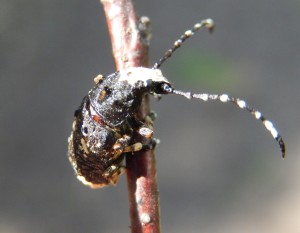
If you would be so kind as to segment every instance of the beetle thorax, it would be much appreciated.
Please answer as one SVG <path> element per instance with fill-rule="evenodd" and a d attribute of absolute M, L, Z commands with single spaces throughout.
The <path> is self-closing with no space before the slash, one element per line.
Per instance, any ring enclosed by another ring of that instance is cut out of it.
<path fill-rule="evenodd" d="M 127 81 L 130 85 L 134 86 L 135 85 L 139 82 L 143 82 L 143 84 L 145 87 L 150 84 L 148 83 L 155 82 L 164 82 L 169 83 L 169 81 L 163 76 L 161 71 L 160 69 L 156 69 L 141 67 L 130 67 L 130 68 L 123 70 L 122 70 L 118 73 L 120 74 L 119 81 Z"/>

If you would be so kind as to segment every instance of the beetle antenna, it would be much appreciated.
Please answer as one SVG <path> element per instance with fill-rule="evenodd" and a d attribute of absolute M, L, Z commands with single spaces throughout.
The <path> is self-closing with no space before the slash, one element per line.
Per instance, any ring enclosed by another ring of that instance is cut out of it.
<path fill-rule="evenodd" d="M 212 19 L 206 19 L 204 20 L 203 20 L 199 23 L 195 24 L 192 29 L 186 31 L 179 39 L 174 42 L 173 47 L 166 51 L 164 55 L 159 60 L 159 61 L 154 64 L 152 68 L 154 69 L 158 69 L 167 59 L 171 57 L 174 52 L 182 45 L 185 40 L 193 36 L 195 32 L 204 27 L 208 28 L 209 32 L 213 32 L 214 27 L 214 23 Z"/>
<path fill-rule="evenodd" d="M 165 91 L 168 91 L 168 93 L 172 93 L 174 94 L 183 96 L 189 99 L 195 98 L 198 99 L 205 101 L 212 100 L 216 100 L 225 103 L 229 102 L 234 104 L 234 105 L 239 107 L 239 108 L 247 110 L 253 116 L 258 120 L 260 120 L 263 124 L 266 129 L 271 133 L 272 137 L 276 140 L 279 145 L 282 154 L 282 158 L 285 158 L 285 144 L 281 136 L 273 125 L 273 123 L 264 117 L 261 112 L 258 111 L 249 106 L 245 101 L 238 98 L 228 96 L 227 94 L 204 94 L 206 93 L 200 94 L 194 94 L 190 92 L 184 92 L 171 88 Z"/>

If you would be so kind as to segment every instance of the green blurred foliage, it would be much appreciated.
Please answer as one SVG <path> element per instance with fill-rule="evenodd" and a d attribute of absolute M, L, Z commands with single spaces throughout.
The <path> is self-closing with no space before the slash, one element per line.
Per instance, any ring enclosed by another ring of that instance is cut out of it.
<path fill-rule="evenodd" d="M 238 85 L 238 73 L 230 63 L 222 57 L 217 54 L 207 53 L 209 52 L 202 51 L 188 50 L 186 49 L 181 52 L 180 56 L 174 56 L 171 60 L 169 65 L 162 69 L 166 70 L 165 74 L 170 80 L 172 82 L 176 83 L 176 86 L 202 86 L 206 89 L 213 90 L 229 90 L 236 85 Z"/>

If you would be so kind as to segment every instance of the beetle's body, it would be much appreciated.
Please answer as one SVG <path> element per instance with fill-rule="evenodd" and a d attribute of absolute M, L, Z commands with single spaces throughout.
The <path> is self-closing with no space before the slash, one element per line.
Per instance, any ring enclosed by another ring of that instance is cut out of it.
<path fill-rule="evenodd" d="M 147 145 L 152 143 L 152 123 L 149 119 L 142 122 L 136 115 L 140 107 L 143 96 L 149 93 L 160 93 L 155 87 L 168 82 L 161 74 L 159 69 L 137 68 L 130 68 L 110 75 L 100 80 L 84 99 L 78 110 L 76 110 L 73 126 L 73 130 L 69 139 L 69 158 L 77 174 L 78 179 L 94 188 L 100 187 L 116 183 L 119 175 L 122 171 L 122 162 L 125 153 L 137 151 L 142 149 L 143 145 Z"/>

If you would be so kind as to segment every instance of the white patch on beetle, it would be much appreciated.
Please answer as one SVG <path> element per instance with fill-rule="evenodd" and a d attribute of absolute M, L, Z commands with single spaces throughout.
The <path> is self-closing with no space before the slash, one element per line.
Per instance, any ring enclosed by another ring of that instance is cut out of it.
<path fill-rule="evenodd" d="M 80 141 L 81 143 L 79 146 L 80 149 L 84 150 L 84 151 L 87 155 L 89 152 L 88 147 L 85 140 L 84 140 L 82 137 Z"/>
<path fill-rule="evenodd" d="M 274 127 L 272 123 L 273 122 L 271 122 L 267 120 L 266 119 L 263 123 L 267 129 L 268 130 L 271 132 L 272 136 L 276 139 L 278 136 L 279 135 L 278 132 Z"/>
<path fill-rule="evenodd" d="M 174 46 L 177 47 L 178 47 L 182 44 L 182 40 L 180 38 L 178 41 L 177 39 L 174 43 Z"/>
<path fill-rule="evenodd" d="M 262 115 L 259 111 L 255 111 L 254 114 L 256 119 L 260 119 Z"/>
<path fill-rule="evenodd" d="M 77 175 L 77 179 L 83 183 L 84 184 L 91 187 L 91 188 L 95 188 L 94 189 L 106 186 L 106 184 L 95 184 L 91 182 L 87 181 L 85 177 L 81 175 Z"/>
<path fill-rule="evenodd" d="M 130 68 L 123 70 L 122 70 L 118 73 L 120 74 L 119 81 L 127 81 L 131 86 L 135 85 L 138 81 L 142 81 L 146 87 L 147 84 L 147 80 L 151 80 L 155 82 L 164 82 L 169 83 L 169 82 L 162 74 L 161 70 L 142 67 L 130 67 Z"/>
<path fill-rule="evenodd" d="M 101 74 L 97 75 L 94 79 L 94 83 L 97 84 L 103 81 L 104 76 Z"/>
<path fill-rule="evenodd" d="M 271 122 L 267 120 L 266 120 L 263 122 L 265 126 L 268 130 L 270 130 L 274 127 L 273 126 L 272 122 Z"/>
<path fill-rule="evenodd" d="M 209 95 L 207 94 L 194 94 L 195 97 L 204 100 L 202 101 L 207 101 L 209 99 Z"/>
<path fill-rule="evenodd" d="M 187 37 L 191 37 L 193 34 L 194 33 L 190 30 L 188 30 L 184 33 Z"/>
<path fill-rule="evenodd" d="M 246 102 L 243 100 L 237 100 L 237 103 L 239 107 L 243 109 L 244 108 L 246 107 Z"/>
<path fill-rule="evenodd" d="M 74 120 L 72 124 L 72 130 L 74 131 L 76 127 L 76 121 Z"/>
<path fill-rule="evenodd" d="M 270 131 L 274 139 L 275 138 L 276 139 L 279 135 L 278 131 L 273 127 Z"/>
<path fill-rule="evenodd" d="M 228 102 L 230 100 L 228 95 L 226 94 L 222 94 L 220 97 L 220 101 L 223 102 Z"/>

